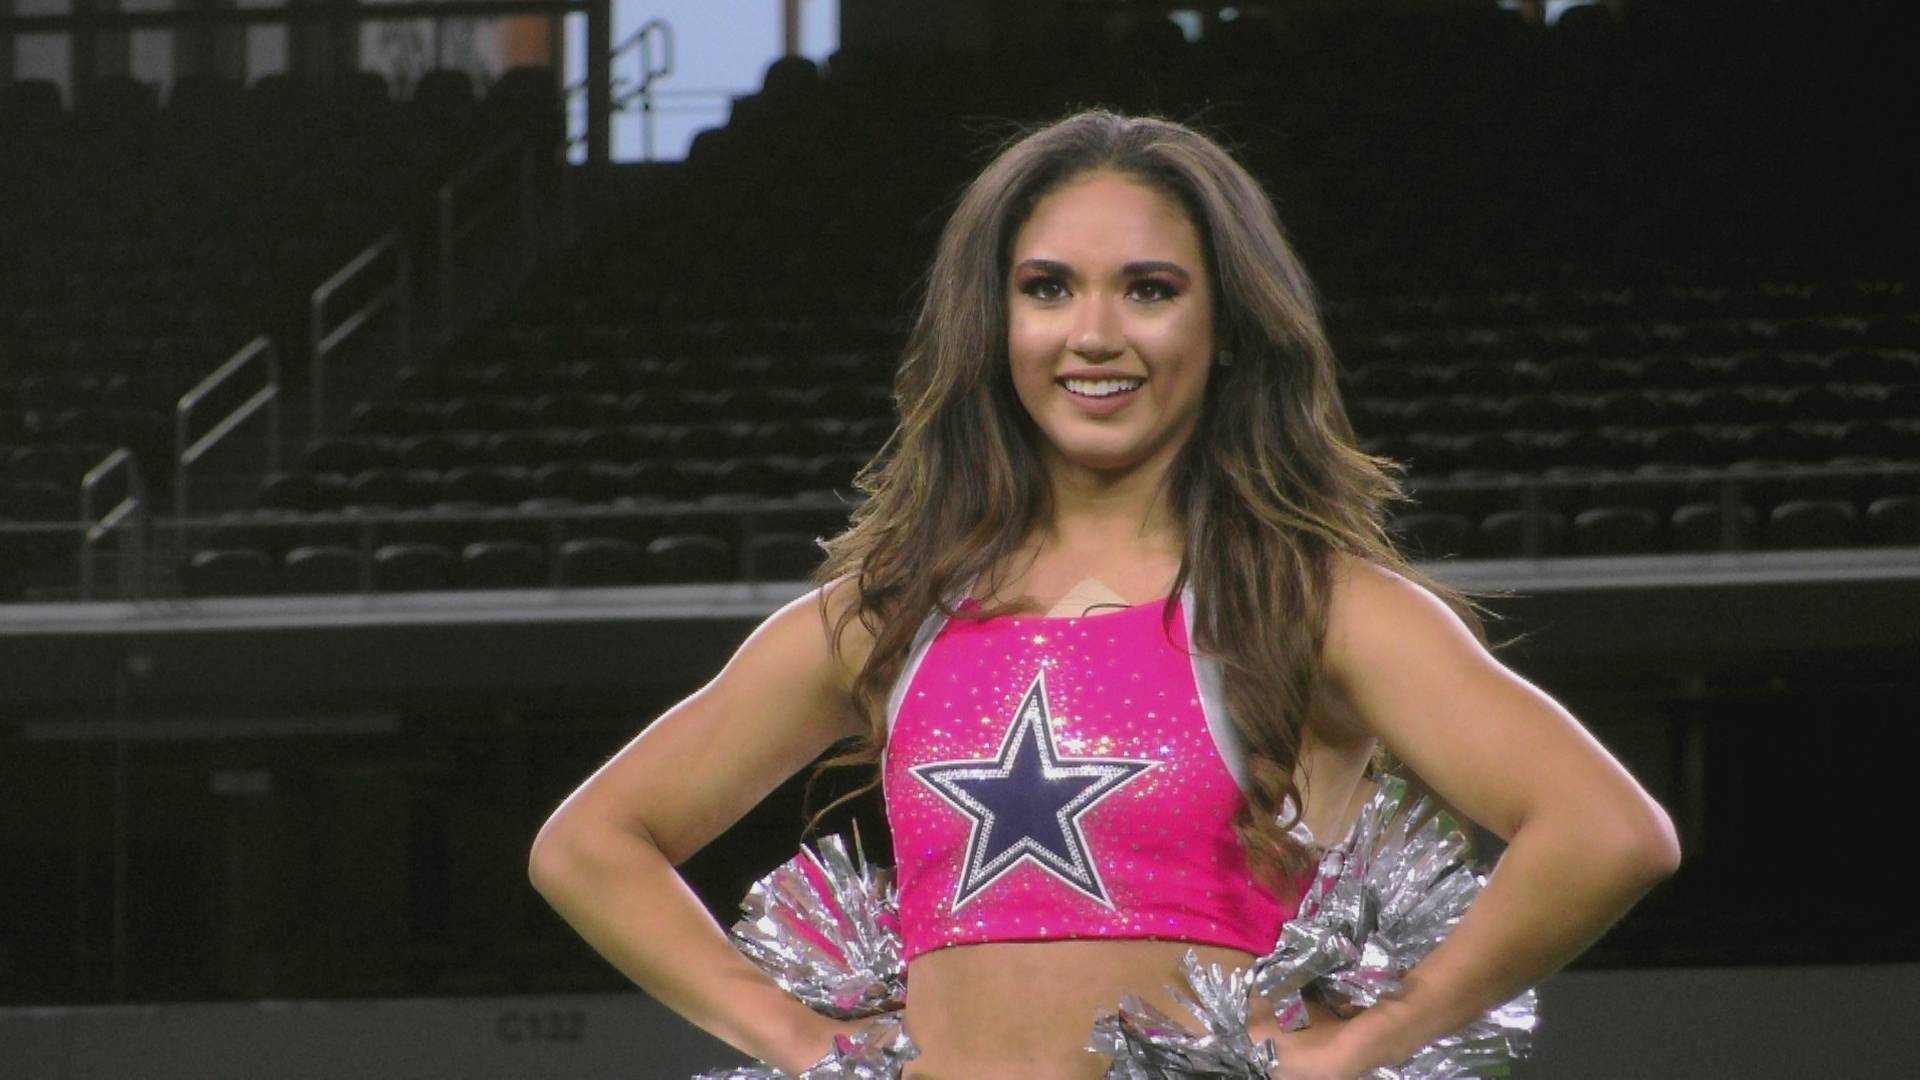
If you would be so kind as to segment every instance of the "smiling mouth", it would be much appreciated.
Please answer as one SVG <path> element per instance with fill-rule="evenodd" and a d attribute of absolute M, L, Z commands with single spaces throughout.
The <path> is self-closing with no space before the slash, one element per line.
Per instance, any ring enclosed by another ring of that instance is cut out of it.
<path fill-rule="evenodd" d="M 1096 399 L 1109 397 L 1139 389 L 1147 381 L 1143 378 L 1122 377 L 1097 379 L 1065 378 L 1058 380 L 1060 385 L 1069 392 L 1077 396 Z"/>

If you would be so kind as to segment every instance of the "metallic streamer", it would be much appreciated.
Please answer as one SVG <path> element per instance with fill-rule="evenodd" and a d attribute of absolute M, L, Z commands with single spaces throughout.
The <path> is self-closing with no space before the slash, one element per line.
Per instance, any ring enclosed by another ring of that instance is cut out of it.
<path fill-rule="evenodd" d="M 795 1078 L 768 1065 L 745 1066 L 699 1074 L 693 1080 L 898 1080 L 906 1063 L 918 1055 L 918 1049 L 913 1045 L 897 1015 L 887 1014 L 878 1017 L 851 1036 L 837 1036 L 828 1054 Z"/>
<path fill-rule="evenodd" d="M 1348 1017 L 1400 989 L 1402 976 L 1443 941 L 1485 885 L 1472 868 L 1465 834 L 1425 798 L 1409 801 L 1406 782 L 1386 775 L 1345 839 L 1324 853 L 1298 915 L 1284 926 L 1275 952 L 1257 960 L 1244 981 L 1223 982 L 1218 973 L 1200 973 L 1190 957 L 1182 971 L 1206 1008 L 1196 1013 L 1206 1031 L 1196 1035 L 1130 998 L 1119 1015 L 1099 1019 L 1091 1048 L 1113 1055 L 1108 1080 L 1182 1080 L 1189 1077 L 1266 1077 L 1273 1064 L 1271 1041 L 1254 1049 L 1246 1032 L 1246 1002 L 1219 1001 L 1217 994 L 1253 988 L 1273 1008 L 1285 1031 L 1306 1026 L 1306 997 Z M 1365 1080 L 1430 1080 L 1508 1076 L 1513 1061 L 1528 1054 L 1538 1021 L 1536 992 L 1531 988 L 1453 1033 L 1430 1042 L 1399 1065 L 1371 1070 Z M 1237 1034 L 1222 1026 L 1237 1021 Z"/>
<path fill-rule="evenodd" d="M 1107 1080 L 1166 1080 L 1170 1078 L 1220 1078 L 1224 1080 L 1265 1080 L 1277 1063 L 1272 1041 L 1264 1040 L 1256 1046 L 1248 1033 L 1251 978 L 1249 971 L 1200 964 L 1196 952 L 1188 950 L 1181 967 L 1192 996 L 1184 995 L 1179 988 L 1169 988 L 1174 1000 L 1198 1020 L 1204 1033 L 1195 1035 L 1133 994 L 1126 995 L 1118 1013 L 1098 1017 L 1087 1048 L 1112 1057 Z"/>
<path fill-rule="evenodd" d="M 843 836 L 821 838 L 815 850 L 804 847 L 793 859 L 753 885 L 742 903 L 743 916 L 731 929 L 736 946 L 783 987 L 818 1012 L 844 1020 L 902 1009 L 906 990 L 893 871 L 869 866 L 862 852 L 849 853 Z"/>
<path fill-rule="evenodd" d="M 1325 853 L 1298 915 L 1286 925 L 1275 952 L 1256 961 L 1251 981 L 1289 1031 L 1305 1025 L 1304 993 L 1341 1016 L 1350 1016 L 1400 989 L 1402 976 L 1443 941 L 1484 887 L 1485 879 L 1473 870 L 1467 837 L 1453 819 L 1424 798 L 1410 800 L 1405 780 L 1384 775 L 1344 841 Z M 1528 1054 L 1538 1022 L 1536 993 L 1531 988 L 1453 1033 L 1434 1040 L 1398 1066 L 1373 1070 L 1368 1080 L 1438 1080 L 1455 1077 L 1507 1075 L 1512 1061 Z"/>
<path fill-rule="evenodd" d="M 1273 1042 L 1253 1043 L 1248 1032 L 1249 999 L 1257 991 L 1288 1031 L 1306 1026 L 1305 997 L 1348 1017 L 1400 989 L 1402 976 L 1445 938 L 1486 884 L 1471 866 L 1467 839 L 1452 819 L 1424 799 L 1409 800 L 1405 781 L 1385 775 L 1344 841 L 1325 851 L 1297 916 L 1283 927 L 1276 949 L 1245 971 L 1201 966 L 1191 950 L 1181 965 L 1186 987 L 1169 987 L 1174 999 L 1200 1023 L 1198 1035 L 1133 995 L 1096 1021 L 1088 1048 L 1112 1056 L 1108 1080 L 1260 1080 L 1277 1065 Z M 893 1080 L 917 1053 L 896 1014 L 904 1005 L 906 985 L 892 871 L 872 868 L 838 836 L 824 839 L 754 885 L 733 932 L 737 946 L 787 990 L 825 1015 L 848 1018 L 886 1014 L 804 1073 L 801 1080 Z M 1434 1040 L 1397 1066 L 1372 1070 L 1365 1080 L 1445 1080 L 1509 1075 L 1511 1062 L 1528 1054 L 1538 1022 L 1536 993 L 1531 988 L 1454 1033 Z M 701 1075 L 695 1080 L 787 1080 L 763 1065 Z"/>
<path fill-rule="evenodd" d="M 754 884 L 742 902 L 742 917 L 730 930 L 736 947 L 787 991 L 819 1013 L 839 1019 L 874 1018 L 853 1036 L 839 1036 L 828 1054 L 801 1074 L 799 1080 L 896 1080 L 905 1062 L 918 1055 L 898 1015 L 905 1001 L 905 974 L 898 923 L 897 895 L 892 870 L 871 867 L 860 850 L 849 852 L 845 838 L 837 835 L 823 838 Z M 794 1080 L 765 1063 L 700 1074 L 694 1080 Z"/>

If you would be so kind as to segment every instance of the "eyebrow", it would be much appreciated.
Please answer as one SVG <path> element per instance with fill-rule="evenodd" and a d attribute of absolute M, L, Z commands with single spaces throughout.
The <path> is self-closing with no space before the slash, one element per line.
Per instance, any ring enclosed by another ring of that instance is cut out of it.
<path fill-rule="evenodd" d="M 1167 272 L 1186 280 L 1190 279 L 1190 273 L 1177 263 L 1158 260 L 1143 260 L 1129 263 L 1122 267 L 1122 276 L 1136 276 L 1157 272 Z M 1030 258 L 1018 264 L 1015 269 L 1029 268 L 1063 276 L 1073 276 L 1073 270 L 1068 264 L 1054 260 L 1042 258 Z"/>

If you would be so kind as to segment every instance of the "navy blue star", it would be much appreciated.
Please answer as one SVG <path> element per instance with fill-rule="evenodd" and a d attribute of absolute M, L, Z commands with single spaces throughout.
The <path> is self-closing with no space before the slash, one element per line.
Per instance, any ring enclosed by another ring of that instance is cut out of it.
<path fill-rule="evenodd" d="M 1158 762 L 1108 758 L 1059 758 L 1054 742 L 1042 670 L 1024 694 L 995 759 L 935 762 L 910 769 L 945 801 L 971 819 L 970 836 L 953 903 L 955 911 L 1023 862 L 1030 862 L 1093 900 L 1112 907 L 1080 826 L 1081 817 L 1136 776 L 1155 766 Z"/>

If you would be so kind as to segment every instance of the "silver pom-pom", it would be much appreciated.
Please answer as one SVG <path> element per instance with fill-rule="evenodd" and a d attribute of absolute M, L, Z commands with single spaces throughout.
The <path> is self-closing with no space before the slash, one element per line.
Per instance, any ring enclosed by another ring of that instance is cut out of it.
<path fill-rule="evenodd" d="M 862 853 L 850 853 L 842 836 L 821 839 L 813 851 L 803 846 L 798 855 L 753 885 L 742 902 L 743 916 L 730 931 L 737 947 L 782 987 L 820 1013 L 844 1020 L 902 1009 L 905 998 L 905 976 L 893 871 L 870 867 Z"/>
<path fill-rule="evenodd" d="M 1303 994 L 1349 1017 L 1401 988 L 1401 977 L 1445 939 L 1486 883 L 1472 868 L 1467 838 L 1452 820 L 1423 797 L 1409 802 L 1406 781 L 1385 775 L 1343 843 L 1326 852 L 1296 917 L 1284 927 L 1277 951 L 1255 962 L 1251 981 L 1289 1031 L 1305 1025 Z M 1513 1060 L 1527 1055 L 1538 1020 L 1536 994 L 1531 988 L 1454 1033 L 1431 1042 L 1399 1066 L 1372 1071 L 1368 1080 L 1441 1080 L 1445 1078 L 1506 1075 Z"/>
<path fill-rule="evenodd" d="M 872 1022 L 850 1036 L 837 1036 L 828 1054 L 795 1078 L 768 1065 L 748 1066 L 699 1074 L 693 1080 L 899 1080 L 906 1062 L 918 1056 L 918 1049 L 913 1045 L 897 1015 L 889 1014 L 873 1018 Z"/>
<path fill-rule="evenodd" d="M 1181 966 L 1191 996 L 1169 987 L 1174 1000 L 1198 1020 L 1203 1033 L 1195 1035 L 1133 994 L 1124 998 L 1119 1012 L 1098 1017 L 1088 1048 L 1112 1057 L 1107 1080 L 1173 1080 L 1177 1078 L 1221 1078 L 1225 1080 L 1266 1080 L 1277 1061 L 1271 1040 L 1254 1045 L 1249 1034 L 1250 972 L 1201 964 L 1195 951 L 1186 952 Z"/>

